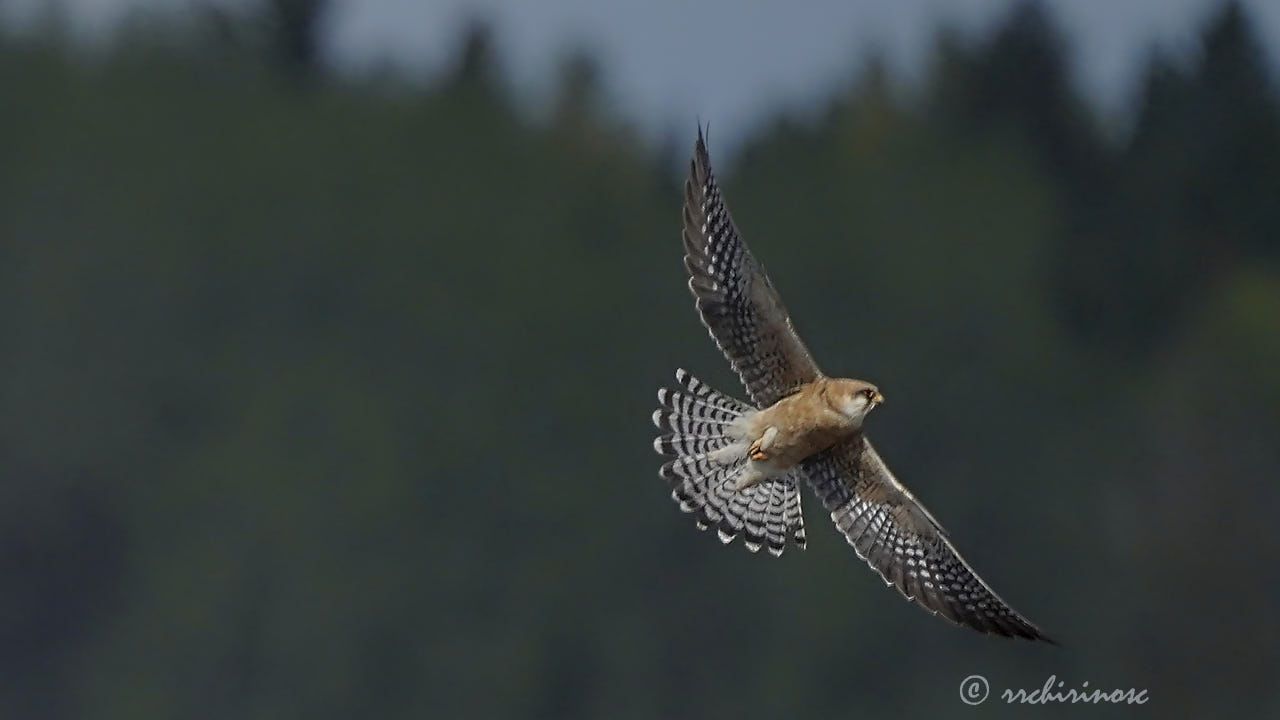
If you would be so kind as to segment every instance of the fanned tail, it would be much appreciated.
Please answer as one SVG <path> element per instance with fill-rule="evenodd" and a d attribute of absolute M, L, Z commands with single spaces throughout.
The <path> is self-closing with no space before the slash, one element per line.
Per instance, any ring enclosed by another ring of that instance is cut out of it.
<path fill-rule="evenodd" d="M 658 398 L 661 407 L 652 414 L 655 425 L 666 433 L 655 438 L 654 448 L 660 454 L 675 458 L 663 464 L 658 473 L 672 487 L 672 497 L 684 512 L 695 513 L 698 529 L 716 528 L 719 539 L 727 545 L 741 533 L 748 551 L 756 552 L 764 545 L 774 556 L 781 556 L 789 542 L 804 548 L 805 538 L 797 478 L 791 474 L 763 481 L 741 491 L 734 490 L 738 475 L 746 464 L 746 442 L 735 433 L 735 421 L 756 411 L 750 405 L 720 393 L 681 369 L 676 371 L 676 379 L 682 390 L 659 389 Z"/>

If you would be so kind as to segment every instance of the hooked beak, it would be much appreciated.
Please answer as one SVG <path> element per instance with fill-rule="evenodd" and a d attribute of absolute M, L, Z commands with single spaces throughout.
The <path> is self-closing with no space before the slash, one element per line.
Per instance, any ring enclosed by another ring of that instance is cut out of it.
<path fill-rule="evenodd" d="M 878 405 L 884 403 L 885 399 L 882 393 L 876 392 L 871 399 L 874 404 Z"/>

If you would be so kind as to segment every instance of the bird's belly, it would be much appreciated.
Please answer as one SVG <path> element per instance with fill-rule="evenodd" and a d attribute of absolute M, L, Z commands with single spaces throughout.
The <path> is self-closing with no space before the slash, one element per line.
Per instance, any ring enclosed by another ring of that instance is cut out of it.
<path fill-rule="evenodd" d="M 785 442 L 778 445 L 771 453 L 773 461 L 783 467 L 790 467 L 817 453 L 827 449 L 836 443 L 844 434 L 833 428 L 800 428 L 789 433 L 779 430 L 779 438 L 786 438 Z"/>
<path fill-rule="evenodd" d="M 803 406 L 788 406 L 781 403 L 757 414 L 752 420 L 749 434 L 752 439 L 763 436 L 770 427 L 776 428 L 776 434 L 767 449 L 768 463 L 772 469 L 784 471 L 813 455 L 830 447 L 845 437 L 856 432 L 856 428 L 849 427 L 843 417 L 830 412 L 813 411 Z"/>

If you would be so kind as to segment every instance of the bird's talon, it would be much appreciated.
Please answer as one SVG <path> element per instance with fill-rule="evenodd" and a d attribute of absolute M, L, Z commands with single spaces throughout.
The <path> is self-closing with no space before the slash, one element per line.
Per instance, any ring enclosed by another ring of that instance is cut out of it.
<path fill-rule="evenodd" d="M 757 439 L 748 447 L 748 455 L 750 459 L 760 461 L 766 460 L 768 456 L 761 448 L 761 440 Z"/>

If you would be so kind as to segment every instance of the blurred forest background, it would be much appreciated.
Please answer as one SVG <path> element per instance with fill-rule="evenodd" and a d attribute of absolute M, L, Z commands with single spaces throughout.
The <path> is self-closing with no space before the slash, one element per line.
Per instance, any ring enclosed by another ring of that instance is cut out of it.
<path fill-rule="evenodd" d="M 710 147 L 735 215 L 824 368 L 877 381 L 891 401 L 870 423 L 883 455 L 947 526 L 970 562 L 1014 605 L 1064 642 L 1062 650 L 952 629 L 901 600 L 857 559 L 806 493 L 810 548 L 777 560 L 718 545 L 670 502 L 650 445 L 654 392 L 681 365 L 723 389 L 743 393 L 696 319 L 680 267 L 679 183 L 696 128 L 667 148 L 648 145 L 602 99 L 607 80 L 586 55 L 566 61 L 557 95 L 540 115 L 512 100 L 483 24 L 462 29 L 454 70 L 426 87 L 389 76 L 339 79 L 318 60 L 313 33 L 323 2 L 276 0 L 249 20 L 210 15 L 181 26 L 134 23 L 100 54 L 83 54 L 53 25 L 36 34 L 0 33 L 0 713 L 4 718 L 542 717 L 865 717 L 960 713 L 959 680 L 977 672 L 992 683 L 983 716 L 1025 716 L 994 698 L 1004 688 L 1038 688 L 1053 673 L 1069 687 L 1146 688 L 1159 715 L 1280 717 L 1280 484 L 1280 98 L 1244 12 L 1229 4 L 1206 25 L 1196 57 L 1152 60 L 1131 129 L 1107 131 L 1069 82 L 1067 45 L 1035 5 L 1020 6 L 980 43 L 940 35 L 927 83 L 906 93 L 871 61 L 811 119 L 780 113 L 731 156 Z"/>

